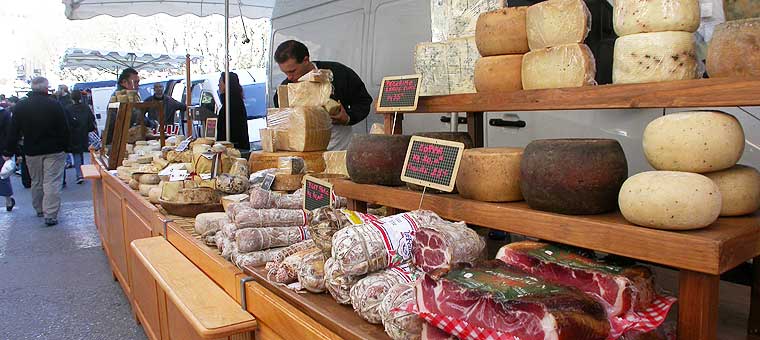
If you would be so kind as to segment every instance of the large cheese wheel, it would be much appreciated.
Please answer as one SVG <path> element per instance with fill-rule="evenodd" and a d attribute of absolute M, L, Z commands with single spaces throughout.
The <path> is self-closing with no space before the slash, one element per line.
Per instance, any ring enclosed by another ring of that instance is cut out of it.
<path fill-rule="evenodd" d="M 139 187 L 139 193 L 144 197 L 149 197 L 149 193 L 153 188 L 157 188 L 158 186 L 159 185 L 151 184 L 140 184 Z"/>
<path fill-rule="evenodd" d="M 160 177 L 156 174 L 140 174 L 137 179 L 140 184 L 155 185 L 157 185 L 160 181 Z"/>
<path fill-rule="evenodd" d="M 575 215 L 604 213 L 616 209 L 616 200 L 620 187 L 627 177 L 627 161 L 622 148 L 617 141 L 609 139 L 550 139 L 533 141 L 525 149 L 520 166 L 520 184 L 522 194 L 530 207 L 539 210 Z"/>
<path fill-rule="evenodd" d="M 522 62 L 521 79 L 523 89 L 536 89 L 578 87 L 596 84 L 595 79 L 596 70 L 594 57 L 588 46 L 584 44 L 567 44 L 529 52 L 524 55 Z"/>
<path fill-rule="evenodd" d="M 206 187 L 197 187 L 199 188 L 180 189 L 177 196 L 177 203 L 182 204 L 200 204 L 219 203 L 219 197 L 216 193 L 214 189 Z"/>
<path fill-rule="evenodd" d="M 463 143 L 465 149 L 470 149 L 474 147 L 474 144 L 471 136 L 466 132 L 422 132 L 420 133 L 415 133 L 414 136 L 426 137 L 429 138 L 438 139 Z M 410 183 L 407 183 L 407 187 L 412 190 L 419 191 L 423 191 L 424 187 L 422 186 Z M 443 191 L 431 188 L 429 188 L 424 190 L 429 193 L 443 193 Z M 456 185 L 455 186 L 451 193 L 454 193 L 458 192 Z"/>
<path fill-rule="evenodd" d="M 389 186 L 399 186 L 403 184 L 400 177 L 411 136 L 393 135 L 355 135 L 352 139 L 347 151 L 346 159 L 348 172 L 352 181 L 361 184 L 375 184 Z"/>
<path fill-rule="evenodd" d="M 495 202 L 517 201 L 522 199 L 520 187 L 520 164 L 523 152 L 523 148 L 477 148 L 464 151 L 457 178 L 457 186 L 460 196 L 480 201 Z"/>
<path fill-rule="evenodd" d="M 483 13 L 479 15 L 476 25 L 476 32 L 475 36 L 477 48 L 481 56 L 489 56 L 513 54 L 523 54 L 529 51 L 526 29 L 526 11 L 528 7 L 524 6 L 520 7 L 511 7 Z"/>
<path fill-rule="evenodd" d="M 590 30 L 591 24 L 591 14 L 583 0 L 548 0 L 531 6 L 527 9 L 526 18 L 526 30 L 528 42 L 531 51 L 565 44 L 578 43 L 584 42 Z"/>
<path fill-rule="evenodd" d="M 615 42 L 613 60 L 613 83 L 636 83 L 659 82 L 678 80 L 693 79 L 698 78 L 694 39 L 692 33 L 668 31 L 664 32 L 634 34 L 618 38 Z"/>
<path fill-rule="evenodd" d="M 503 55 L 499 56 L 482 57 L 478 59 L 475 65 L 475 74 L 474 79 L 475 87 L 477 92 L 502 92 L 517 91 L 522 89 L 521 70 L 523 55 Z"/>
<path fill-rule="evenodd" d="M 623 36 L 640 33 L 674 31 L 695 32 L 700 24 L 700 6 L 698 0 L 615 0 L 613 12 L 613 27 L 618 36 Z"/>
<path fill-rule="evenodd" d="M 738 216 L 752 213 L 756 211 L 760 208 L 760 172 L 752 167 L 741 165 L 737 165 L 728 169 L 720 171 L 705 174 L 705 176 L 713 180 L 721 192 L 722 202 L 721 216 Z"/>
<path fill-rule="evenodd" d="M 711 180 L 703 175 L 685 172 L 667 171 L 650 171 L 637 174 L 627 179 L 621 188 L 618 200 L 621 212 L 629 222 L 642 226 L 659 229 L 678 230 L 696 229 L 706 227 L 713 223 L 719 216 L 721 209 L 721 194 L 717 185 Z"/>
<path fill-rule="evenodd" d="M 292 156 L 302 158 L 305 160 L 308 171 L 319 172 L 323 172 L 325 169 L 325 162 L 323 158 L 323 151 L 316 151 L 314 152 L 251 152 L 249 159 L 249 168 L 251 173 L 265 169 L 278 168 L 279 164 L 279 158 Z"/>
<path fill-rule="evenodd" d="M 760 77 L 760 18 L 724 22 L 717 26 L 709 43 L 706 63 L 707 71 L 710 77 Z"/>
<path fill-rule="evenodd" d="M 648 124 L 644 131 L 643 138 L 643 150 L 648 161 L 655 169 L 662 170 L 683 171 L 700 173 L 717 171 L 729 168 L 736 164 L 742 155 L 744 148 L 744 132 L 738 120 L 731 115 L 717 111 L 694 111 L 669 114 L 656 119 Z"/>

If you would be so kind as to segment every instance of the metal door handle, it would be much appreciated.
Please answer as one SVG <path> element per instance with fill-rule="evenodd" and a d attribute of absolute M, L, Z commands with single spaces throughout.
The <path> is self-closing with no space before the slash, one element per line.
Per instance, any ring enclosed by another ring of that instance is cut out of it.
<path fill-rule="evenodd" d="M 501 119 L 495 118 L 489 120 L 489 125 L 491 126 L 502 127 L 514 127 L 521 128 L 526 126 L 526 122 L 522 120 L 512 121 Z"/>
<path fill-rule="evenodd" d="M 440 119 L 441 122 L 446 123 L 451 123 L 451 117 L 447 116 L 441 116 Z M 458 120 L 458 124 L 467 124 L 467 118 L 465 117 L 459 117 Z"/>

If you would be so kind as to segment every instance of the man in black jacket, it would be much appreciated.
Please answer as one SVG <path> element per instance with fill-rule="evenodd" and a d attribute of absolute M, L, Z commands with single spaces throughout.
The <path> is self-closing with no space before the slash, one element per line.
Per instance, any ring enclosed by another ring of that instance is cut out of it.
<path fill-rule="evenodd" d="M 56 225 L 61 202 L 60 197 L 61 185 L 65 162 L 66 154 L 70 141 L 70 134 L 65 112 L 62 106 L 55 99 L 48 97 L 48 80 L 42 77 L 38 77 L 32 80 L 31 86 L 33 91 L 29 97 L 21 101 L 15 106 L 12 118 L 7 148 L 3 152 L 6 157 L 17 152 L 18 141 L 23 137 L 24 141 L 24 152 L 32 180 L 32 191 L 33 205 L 38 217 L 45 217 L 45 223 L 49 226 Z"/>
<path fill-rule="evenodd" d="M 321 69 L 327 69 L 332 71 L 334 92 L 331 98 L 341 103 L 341 110 L 335 114 L 331 116 L 333 124 L 332 133 L 329 150 L 346 150 L 352 135 L 352 126 L 364 120 L 369 114 L 372 98 L 367 91 L 365 85 L 359 76 L 350 68 L 338 62 L 318 61 L 311 61 L 307 47 L 303 43 L 293 40 L 289 40 L 280 44 L 273 55 L 280 69 L 288 77 L 282 83 L 282 85 L 296 82 L 304 75 L 314 70 Z M 274 104 L 278 108 L 278 97 L 275 91 Z"/>
<path fill-rule="evenodd" d="M 174 125 L 176 111 L 180 111 L 180 122 L 182 119 L 187 109 L 186 105 L 169 96 L 165 96 L 164 91 L 164 86 L 160 83 L 156 83 L 154 86 L 154 94 L 144 100 L 144 102 L 157 101 L 163 101 L 164 105 L 164 122 L 166 126 Z M 158 111 L 152 108 L 148 113 L 148 117 L 151 121 L 151 125 L 155 125 L 152 127 L 158 128 L 160 125 L 158 121 Z"/>

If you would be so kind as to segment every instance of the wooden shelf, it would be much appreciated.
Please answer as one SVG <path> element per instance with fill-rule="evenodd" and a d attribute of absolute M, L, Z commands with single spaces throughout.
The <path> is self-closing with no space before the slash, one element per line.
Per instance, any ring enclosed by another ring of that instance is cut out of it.
<path fill-rule="evenodd" d="M 757 214 L 745 217 L 721 218 L 708 228 L 692 231 L 677 232 L 652 229 L 632 225 L 624 219 L 620 213 L 585 216 L 573 216 L 550 213 L 530 209 L 525 202 L 505 203 L 488 203 L 464 199 L 456 195 L 438 195 L 426 194 L 421 208 L 434 211 L 444 218 L 541 239 L 568 244 L 682 269 L 714 275 L 723 273 L 760 254 L 760 218 Z M 347 180 L 332 180 L 336 194 L 353 200 L 384 205 L 403 210 L 415 210 L 419 208 L 421 194 L 407 189 L 357 184 Z"/>
<path fill-rule="evenodd" d="M 589 86 L 587 87 L 470 94 L 420 97 L 417 110 L 405 114 L 424 113 L 457 112 L 564 110 L 591 109 L 623 109 L 710 107 L 760 106 L 760 78 L 752 78 L 724 78 L 702 79 L 656 83 Z"/>
<path fill-rule="evenodd" d="M 381 339 L 389 339 L 381 325 L 370 324 L 355 313 L 351 306 L 340 305 L 327 293 L 319 294 L 307 293 L 303 294 L 297 293 L 281 285 L 276 285 L 266 279 L 267 273 L 265 267 L 245 267 L 244 272 L 249 275 L 258 283 L 277 296 L 291 304 L 322 325 L 342 338 L 348 340 Z"/>

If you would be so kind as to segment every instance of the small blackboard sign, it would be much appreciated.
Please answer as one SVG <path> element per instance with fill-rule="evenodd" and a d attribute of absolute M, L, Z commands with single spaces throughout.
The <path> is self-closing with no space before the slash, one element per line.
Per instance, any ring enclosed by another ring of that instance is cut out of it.
<path fill-rule="evenodd" d="M 207 118 L 206 121 L 205 128 L 205 132 L 204 137 L 209 138 L 217 139 L 217 123 L 218 119 L 216 118 Z M 222 138 L 226 138 L 226 135 L 225 137 Z"/>
<path fill-rule="evenodd" d="M 419 96 L 419 85 L 421 74 L 393 77 L 386 77 L 382 80 L 380 92 L 377 103 L 376 112 L 407 112 L 416 110 Z"/>
<path fill-rule="evenodd" d="M 183 152 L 187 150 L 189 146 L 189 144 L 195 139 L 191 137 L 188 137 L 188 138 L 182 141 L 175 149 L 176 152 Z"/>
<path fill-rule="evenodd" d="M 464 143 L 415 136 L 411 138 L 401 176 L 402 181 L 449 192 L 453 190 L 458 172 L 459 166 L 464 148 Z"/>
<path fill-rule="evenodd" d="M 275 179 L 275 175 L 273 174 L 267 174 L 264 179 L 261 185 L 261 188 L 265 190 L 271 190 L 271 188 Z"/>
<path fill-rule="evenodd" d="M 332 206 L 333 198 L 332 185 L 328 182 L 316 178 L 311 176 L 304 176 L 304 199 L 303 208 L 310 211 L 327 206 Z"/>

